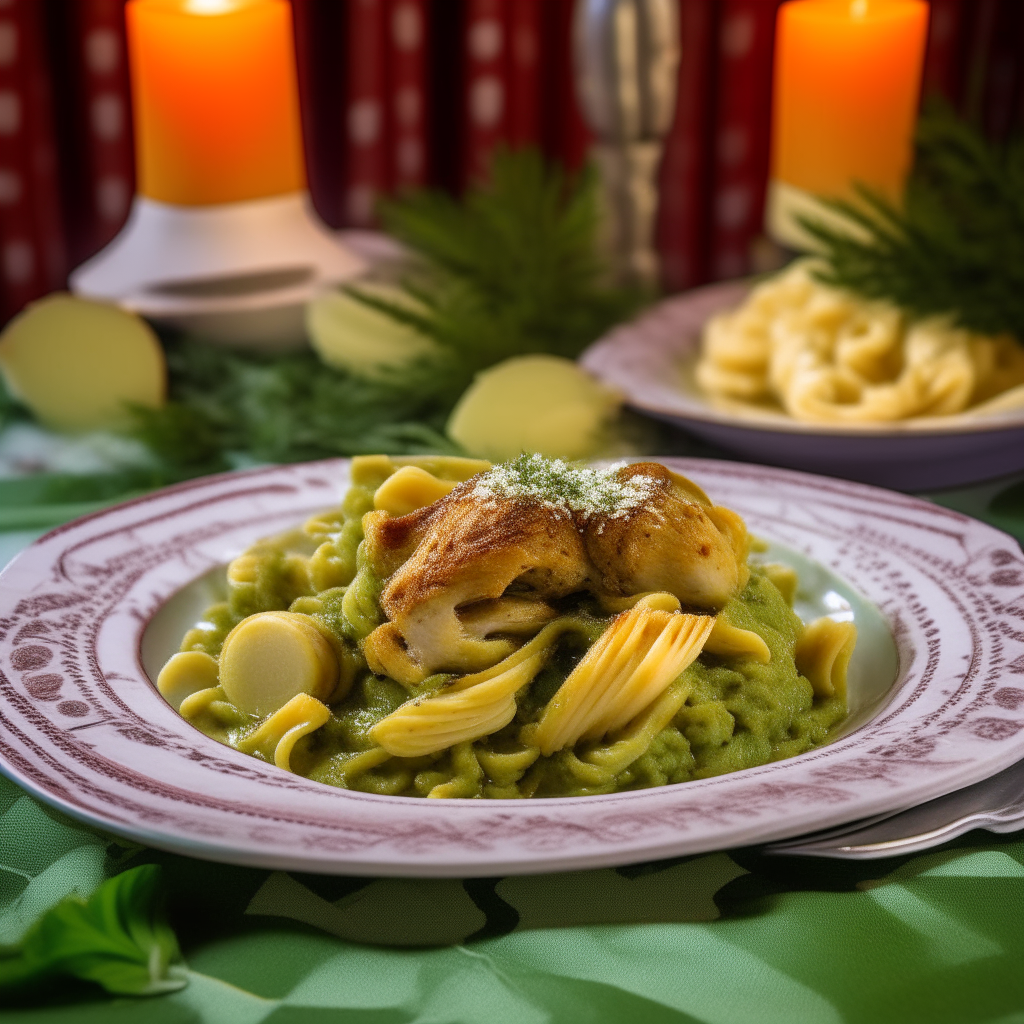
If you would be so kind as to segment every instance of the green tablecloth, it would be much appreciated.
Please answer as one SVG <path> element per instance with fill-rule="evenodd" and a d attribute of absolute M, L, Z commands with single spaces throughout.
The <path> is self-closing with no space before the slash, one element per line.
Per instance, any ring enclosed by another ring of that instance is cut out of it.
<path fill-rule="evenodd" d="M 922 856 L 856 863 L 771 857 L 750 849 L 611 870 L 468 881 L 375 879 L 298 875 L 212 864 L 122 844 L 62 818 L 0 778 L 0 945 L 17 942 L 31 922 L 69 893 L 88 896 L 108 877 L 143 864 L 160 864 L 169 917 L 187 962 L 187 985 L 178 992 L 147 998 L 111 997 L 94 984 L 56 979 L 0 1009 L 3 1021 L 145 1022 L 439 1024 L 678 1022 L 821 1024 L 830 1021 L 1024 1024 L 1024 832 L 1000 838 L 980 831 Z M 1024 539 L 1024 497 L 991 501 L 1008 486 L 1003 482 L 937 496 L 943 503 L 979 516 Z M 0 560 L 4 561 L 31 538 L 32 533 L 0 534 Z"/>

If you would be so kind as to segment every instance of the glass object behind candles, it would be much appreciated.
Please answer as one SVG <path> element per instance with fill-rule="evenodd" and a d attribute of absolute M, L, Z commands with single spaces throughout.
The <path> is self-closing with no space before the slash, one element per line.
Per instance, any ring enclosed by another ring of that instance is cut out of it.
<path fill-rule="evenodd" d="M 679 56 L 679 23 L 678 0 L 577 0 L 574 15 L 574 56 L 577 90 L 583 112 L 596 140 L 590 151 L 600 172 L 604 201 L 606 248 L 619 280 L 652 287 L 659 281 L 659 263 L 653 240 L 658 203 L 658 174 L 665 137 L 670 128 L 675 107 Z"/>
<path fill-rule="evenodd" d="M 364 261 L 341 245 L 314 213 L 306 188 L 290 5 L 284 0 L 130 0 L 126 7 L 135 136 L 138 190 L 126 225 L 109 246 L 71 273 L 71 287 L 80 294 L 116 302 L 156 321 L 186 329 L 216 341 L 267 348 L 304 344 L 303 308 L 317 291 L 362 273 Z"/>

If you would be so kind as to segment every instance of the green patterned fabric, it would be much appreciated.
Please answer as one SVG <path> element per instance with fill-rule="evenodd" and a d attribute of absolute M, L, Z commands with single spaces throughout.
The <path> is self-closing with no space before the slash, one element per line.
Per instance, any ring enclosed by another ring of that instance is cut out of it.
<path fill-rule="evenodd" d="M 82 983 L 53 982 L 42 1000 L 3 1006 L 4 1022 L 139 1021 L 226 1024 L 352 1022 L 363 1024 L 501 1024 L 621 1022 L 735 1022 L 801 1024 L 836 1022 L 1024 1022 L 1024 833 L 1002 838 L 979 832 L 947 848 L 909 859 L 851 863 L 769 857 L 750 849 L 626 868 L 464 881 L 311 876 L 231 867 L 120 845 L 44 809 L 6 780 L 0 780 L 0 942 L 13 942 L 39 914 L 72 891 L 86 897 L 107 876 L 147 862 L 162 865 L 170 916 L 186 957 L 188 985 L 180 991 L 147 999 L 112 998 Z"/>
<path fill-rule="evenodd" d="M 107 879 L 144 864 L 160 865 L 169 918 L 185 957 L 187 985 L 176 992 L 144 998 L 112 997 L 95 984 L 59 977 L 25 995 L 0 997 L 0 1020 L 14 1022 L 172 1022 L 212 1024 L 563 1024 L 703 1022 L 710 1024 L 828 1024 L 833 1021 L 872 1024 L 1024 1024 L 1024 831 L 1004 837 L 978 831 L 924 855 L 863 863 L 771 857 L 753 848 L 620 868 L 551 875 L 459 880 L 375 879 L 284 873 L 214 864 L 140 848 L 91 831 L 42 806 L 0 777 L 0 949 L 15 946 L 44 913 L 71 894 L 87 899 Z M 1004 483 L 940 496 L 942 501 L 1024 537 L 1024 491 Z M 23 535 L 0 537 L 0 558 L 30 539 Z"/>

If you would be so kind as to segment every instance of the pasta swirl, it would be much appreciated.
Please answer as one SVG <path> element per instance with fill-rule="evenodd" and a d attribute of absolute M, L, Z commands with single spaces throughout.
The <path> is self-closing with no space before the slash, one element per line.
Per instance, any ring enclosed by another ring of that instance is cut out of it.
<path fill-rule="evenodd" d="M 738 309 L 713 317 L 705 327 L 695 379 L 703 391 L 720 400 L 779 404 L 793 418 L 809 422 L 861 424 L 897 421 L 913 417 L 953 415 L 967 410 L 988 411 L 1024 406 L 1024 346 L 1008 335 L 988 337 L 957 327 L 946 317 L 932 317 L 912 323 L 892 304 L 866 300 L 815 281 L 813 260 L 803 260 L 756 287 Z"/>

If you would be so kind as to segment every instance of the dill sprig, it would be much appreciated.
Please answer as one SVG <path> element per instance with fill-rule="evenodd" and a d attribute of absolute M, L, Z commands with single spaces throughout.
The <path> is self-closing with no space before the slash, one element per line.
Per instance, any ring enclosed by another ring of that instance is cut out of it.
<path fill-rule="evenodd" d="M 391 303 L 356 287 L 348 289 L 356 298 L 423 332 L 437 343 L 437 354 L 368 378 L 327 367 L 311 352 L 270 355 L 231 350 L 185 338 L 167 342 L 170 402 L 162 410 L 137 412 L 138 435 L 163 462 L 204 471 L 223 462 L 226 452 L 239 452 L 267 461 L 292 461 L 369 452 L 450 452 L 456 449 L 443 434 L 444 425 L 454 404 L 479 370 L 515 355 L 539 352 L 574 357 L 606 329 L 635 310 L 644 296 L 608 287 L 596 243 L 599 217 L 596 180 L 591 169 L 572 176 L 531 150 L 497 152 L 487 180 L 468 191 L 461 201 L 437 191 L 416 191 L 382 205 L 383 226 L 410 249 L 415 264 L 401 285 L 417 300 L 413 303 Z"/>
<path fill-rule="evenodd" d="M 819 274 L 821 281 L 873 298 L 890 300 L 915 316 L 950 314 L 961 326 L 987 334 L 1008 332 L 1024 340 L 1024 140 L 1017 138 L 1005 144 L 988 143 L 976 128 L 959 119 L 948 106 L 935 101 L 925 107 L 917 129 L 914 164 L 901 209 L 873 191 L 859 187 L 860 202 L 829 200 L 827 204 L 862 229 L 863 237 L 855 237 L 808 217 L 802 224 L 821 244 L 827 265 Z"/>
<path fill-rule="evenodd" d="M 165 342 L 170 384 L 170 401 L 158 410 L 134 408 L 135 434 L 162 464 L 200 474 L 227 468 L 229 453 L 270 462 L 286 462 L 381 451 L 407 453 L 457 452 L 457 448 L 443 434 L 445 411 L 429 387 L 418 387 L 419 370 L 410 370 L 399 379 L 367 380 L 325 366 L 313 352 L 263 354 L 239 351 L 186 339 Z"/>
<path fill-rule="evenodd" d="M 406 282 L 430 311 L 417 325 L 463 362 L 487 365 L 518 354 L 541 352 L 573 358 L 608 326 L 632 312 L 642 297 L 638 294 L 608 287 L 596 244 L 599 216 L 596 174 L 590 166 L 575 176 L 544 160 L 536 150 L 500 151 L 494 157 L 489 178 L 459 202 L 443 192 L 422 191 L 382 206 L 383 226 L 427 263 L 426 280 Z"/>

